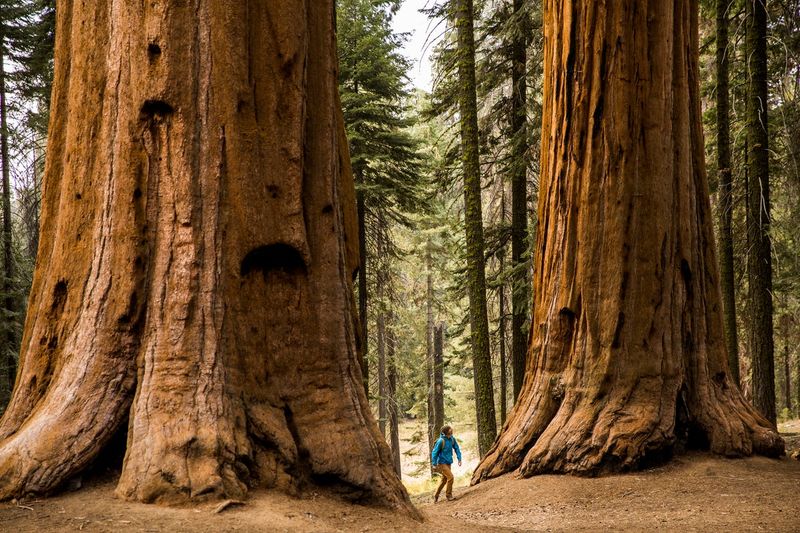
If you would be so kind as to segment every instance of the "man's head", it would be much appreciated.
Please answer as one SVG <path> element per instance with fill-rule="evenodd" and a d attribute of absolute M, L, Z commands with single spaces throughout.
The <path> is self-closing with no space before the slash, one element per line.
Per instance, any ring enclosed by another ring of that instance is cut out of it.
<path fill-rule="evenodd" d="M 446 425 L 441 428 L 441 434 L 442 434 L 447 437 L 451 437 L 452 435 L 452 428 L 448 425 Z"/>

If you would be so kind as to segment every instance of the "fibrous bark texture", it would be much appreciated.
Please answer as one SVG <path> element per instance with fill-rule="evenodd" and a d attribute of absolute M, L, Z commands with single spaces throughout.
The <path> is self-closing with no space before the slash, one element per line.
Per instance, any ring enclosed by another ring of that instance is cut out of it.
<path fill-rule="evenodd" d="M 718 274 L 704 161 L 698 90 L 696 3 L 689 0 L 670 2 L 549 0 L 545 5 L 545 70 L 542 166 L 532 339 L 524 388 L 498 440 L 474 473 L 473 483 L 514 470 L 524 475 L 552 472 L 593 474 L 634 468 L 668 457 L 680 442 L 729 456 L 783 453 L 783 442 L 769 422 L 748 405 L 729 376 L 722 327 Z"/>
<path fill-rule="evenodd" d="M 308 483 L 330 485 L 357 499 L 412 510 L 368 406 L 359 370 L 351 280 L 357 265 L 355 198 L 337 92 L 333 0 L 143 2 L 101 1 L 59 3 L 55 84 L 43 204 L 41 243 L 14 396 L 0 426 L 0 498 L 48 492 L 92 463 L 118 428 L 128 421 L 127 448 L 117 493 L 128 500 L 174 502 L 210 497 L 241 498 L 250 487 L 275 487 L 292 492 Z"/>

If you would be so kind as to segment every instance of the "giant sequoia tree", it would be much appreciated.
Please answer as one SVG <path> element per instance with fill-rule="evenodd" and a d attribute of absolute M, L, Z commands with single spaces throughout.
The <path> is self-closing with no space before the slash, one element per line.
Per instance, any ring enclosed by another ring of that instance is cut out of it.
<path fill-rule="evenodd" d="M 0 498 L 49 491 L 92 463 L 119 428 L 127 426 L 127 447 L 117 492 L 124 498 L 146 501 L 177 501 L 216 496 L 241 497 L 250 486 L 273 486 L 290 491 L 306 483 L 333 484 L 358 498 L 411 509 L 365 398 L 357 356 L 350 279 L 357 265 L 354 194 L 337 94 L 333 0 L 162 2 L 96 2 L 62 2 L 58 8 L 56 66 L 39 254 L 14 395 L 0 426 Z"/>
<path fill-rule="evenodd" d="M 773 427 L 745 401 L 728 370 L 722 324 L 718 273 L 704 161 L 698 83 L 697 6 L 690 0 L 670 2 L 551 0 L 545 4 L 545 71 L 542 161 L 533 327 L 525 384 L 504 430 L 473 476 L 475 482 L 517 469 L 525 476 L 545 472 L 598 472 L 633 468 L 668 456 L 680 442 L 729 456 L 783 453 L 783 443 Z"/>

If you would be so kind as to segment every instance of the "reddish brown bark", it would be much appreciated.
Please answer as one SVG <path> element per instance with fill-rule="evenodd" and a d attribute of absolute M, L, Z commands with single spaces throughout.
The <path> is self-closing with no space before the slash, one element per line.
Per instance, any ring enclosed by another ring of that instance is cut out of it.
<path fill-rule="evenodd" d="M 523 389 L 499 438 L 477 469 L 472 480 L 476 482 L 517 469 L 523 476 L 546 472 L 596 473 L 636 468 L 667 457 L 681 444 L 706 448 L 723 455 L 781 454 L 785 446 L 773 427 L 747 403 L 729 376 L 722 325 L 719 282 L 704 160 L 698 88 L 697 5 L 689 0 L 670 2 L 548 0 L 545 4 L 545 71 L 542 164 L 532 339 Z"/>
<path fill-rule="evenodd" d="M 351 281 L 358 255 L 354 192 L 337 92 L 333 0 L 258 3 L 214 0 L 134 3 L 101 1 L 59 3 L 55 80 L 39 254 L 14 397 L 0 425 L 0 498 L 48 492 L 92 463 L 121 424 L 129 420 L 126 454 L 117 493 L 124 498 L 145 501 L 182 501 L 210 497 L 242 497 L 250 487 L 275 487 L 294 492 L 309 483 L 335 485 L 351 497 L 413 511 L 367 404 L 358 359 Z"/>

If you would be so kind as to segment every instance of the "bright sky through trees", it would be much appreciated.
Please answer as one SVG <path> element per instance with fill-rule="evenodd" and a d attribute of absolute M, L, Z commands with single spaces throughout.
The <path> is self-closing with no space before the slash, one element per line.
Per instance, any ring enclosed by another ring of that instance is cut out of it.
<path fill-rule="evenodd" d="M 403 47 L 405 56 L 411 59 L 415 64 L 408 74 L 411 81 L 412 86 L 429 91 L 431 90 L 432 82 L 430 55 L 432 44 L 428 39 L 430 31 L 435 29 L 436 21 L 429 21 L 426 15 L 418 10 L 434 5 L 434 0 L 405 0 L 393 20 L 393 28 L 395 32 L 409 34 L 408 39 Z M 430 37 L 434 41 L 438 34 L 435 30 Z"/>

